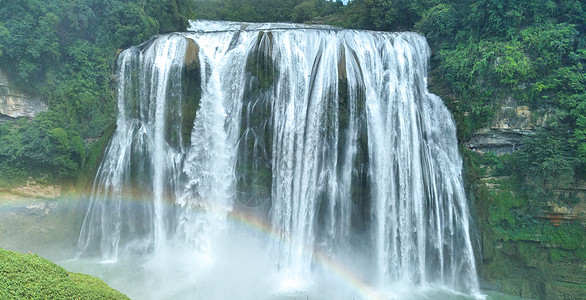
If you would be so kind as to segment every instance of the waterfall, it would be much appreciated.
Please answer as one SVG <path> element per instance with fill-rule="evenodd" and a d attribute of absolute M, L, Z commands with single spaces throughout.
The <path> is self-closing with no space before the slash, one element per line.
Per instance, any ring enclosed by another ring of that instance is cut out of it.
<path fill-rule="evenodd" d="M 274 264 L 274 270 L 292 278 L 311 278 L 318 255 L 349 260 L 358 255 L 370 271 L 364 280 L 374 287 L 383 288 L 397 283 L 411 285 L 438 285 L 474 294 L 478 285 L 469 229 L 469 216 L 462 180 L 462 162 L 458 151 L 454 121 L 440 99 L 427 91 L 427 74 L 430 51 L 424 37 L 415 33 L 384 33 L 284 24 L 262 24 L 198 21 L 191 23 L 191 31 L 159 36 L 139 46 L 122 51 L 118 59 L 118 116 L 116 130 L 107 148 L 97 174 L 89 206 L 77 244 L 82 255 L 97 255 L 108 261 L 116 261 L 125 253 L 155 253 L 171 245 L 180 245 L 214 255 L 214 241 L 230 229 L 226 222 L 235 212 L 246 211 L 268 225 L 275 238 L 269 241 L 266 250 Z"/>

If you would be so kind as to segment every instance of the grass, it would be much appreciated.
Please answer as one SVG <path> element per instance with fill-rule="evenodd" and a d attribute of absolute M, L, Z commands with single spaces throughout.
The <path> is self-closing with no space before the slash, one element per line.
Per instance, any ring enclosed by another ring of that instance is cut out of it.
<path fill-rule="evenodd" d="M 0 249 L 0 299 L 130 299 L 123 294 L 111 288 L 101 280 L 88 275 L 68 272 L 63 268 L 45 259 L 33 254 L 22 254 L 15 252 Z"/>

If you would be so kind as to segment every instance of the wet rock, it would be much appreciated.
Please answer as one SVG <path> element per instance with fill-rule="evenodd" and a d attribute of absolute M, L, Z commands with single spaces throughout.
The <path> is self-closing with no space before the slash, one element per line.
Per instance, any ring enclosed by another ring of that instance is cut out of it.
<path fill-rule="evenodd" d="M 199 60 L 199 46 L 194 40 L 190 39 L 186 39 L 187 41 L 187 46 L 184 61 L 185 66 L 189 69 L 195 69 L 200 67 Z"/>

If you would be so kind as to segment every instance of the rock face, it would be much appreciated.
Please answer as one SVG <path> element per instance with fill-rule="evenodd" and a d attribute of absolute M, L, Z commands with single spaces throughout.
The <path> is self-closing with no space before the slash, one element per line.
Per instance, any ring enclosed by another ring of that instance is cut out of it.
<path fill-rule="evenodd" d="M 487 288 L 496 289 L 509 294 L 538 299 L 580 299 L 586 280 L 586 276 L 583 270 L 585 266 L 576 250 L 568 250 L 555 245 L 545 245 L 540 241 L 507 241 L 499 240 L 483 249 L 484 254 L 481 272 L 481 276 L 488 282 Z M 483 236 L 485 242 L 490 241 L 491 237 Z"/>
<path fill-rule="evenodd" d="M 12 118 L 26 117 L 31 118 L 35 116 L 40 112 L 47 111 L 49 107 L 37 96 L 29 95 L 15 88 L 11 83 L 7 75 L 0 69 L 0 122 Z"/>
<path fill-rule="evenodd" d="M 586 288 L 586 253 L 583 234 L 576 234 L 586 225 L 586 183 L 582 182 L 563 188 L 548 187 L 551 199 L 565 199 L 561 201 L 544 201 L 540 199 L 527 199 L 528 203 L 522 203 L 509 184 L 513 179 L 507 176 L 493 177 L 487 167 L 482 165 L 478 180 L 468 187 L 474 191 L 478 230 L 480 275 L 484 288 L 524 297 L 539 299 L 583 299 Z M 545 124 L 548 117 L 548 111 L 532 111 L 526 106 L 521 106 L 512 99 L 504 100 L 492 123 L 489 127 L 476 131 L 469 141 L 464 142 L 468 149 L 481 153 L 495 153 L 499 155 L 510 153 L 522 148 L 524 139 L 531 138 L 535 129 Z M 539 218 L 520 226 L 514 222 L 521 222 L 515 215 L 521 208 L 530 209 Z"/>
<path fill-rule="evenodd" d="M 526 106 L 518 106 L 514 100 L 508 100 L 497 113 L 496 117 L 490 127 L 478 130 L 466 144 L 469 149 L 479 152 L 494 152 L 498 154 L 509 153 L 522 148 L 523 138 L 531 135 L 534 128 L 543 124 L 547 117 L 547 112 L 541 111 L 537 113 L 533 112 Z"/>
<path fill-rule="evenodd" d="M 515 228 L 505 229 L 497 223 L 494 212 L 499 209 L 494 205 L 499 205 L 492 197 L 510 193 L 502 184 L 512 179 L 507 177 L 501 177 L 494 183 L 487 183 L 493 180 L 481 180 L 476 189 L 485 190 L 488 197 L 481 199 L 477 198 L 476 205 L 478 213 L 480 250 L 480 275 L 485 289 L 498 290 L 505 293 L 523 297 L 538 299 L 582 299 L 584 290 L 586 286 L 586 266 L 584 242 L 584 236 L 575 233 L 584 227 L 584 200 L 579 202 L 572 206 L 548 208 L 543 206 L 542 220 L 529 226 L 534 228 Z M 584 187 L 576 187 L 576 191 Z M 551 210 L 556 213 L 546 213 Z M 521 235 L 520 231 L 526 232 Z"/>
<path fill-rule="evenodd" d="M 476 132 L 467 144 L 467 147 L 473 150 L 481 152 L 494 152 L 498 154 L 509 153 L 520 149 L 524 137 L 531 134 L 531 130 L 513 129 L 505 128 L 507 129 L 495 128 L 485 128 Z"/>

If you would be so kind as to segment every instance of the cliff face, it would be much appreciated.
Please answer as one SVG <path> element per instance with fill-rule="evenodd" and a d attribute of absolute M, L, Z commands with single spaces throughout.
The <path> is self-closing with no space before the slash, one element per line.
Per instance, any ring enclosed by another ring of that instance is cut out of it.
<path fill-rule="evenodd" d="M 548 112 L 544 111 L 532 112 L 528 106 L 519 106 L 514 100 L 510 99 L 505 101 L 502 107 L 498 110 L 495 118 L 489 127 L 476 131 L 472 137 L 466 144 L 467 148 L 479 152 L 494 152 L 498 154 L 511 153 L 522 148 L 523 138 L 532 135 L 534 129 L 538 126 L 543 125 L 548 116 Z"/>
<path fill-rule="evenodd" d="M 471 183 L 469 187 L 476 209 L 476 219 L 478 226 L 480 276 L 485 288 L 499 290 L 506 293 L 520 296 L 541 299 L 581 299 L 586 288 L 586 252 L 584 247 L 586 183 L 580 181 L 566 188 L 544 187 L 549 191 L 548 200 L 531 198 L 520 194 L 519 188 L 513 188 L 513 176 L 496 176 L 491 169 L 494 165 L 477 165 L 478 170 L 468 178 Z M 546 121 L 548 113 L 544 111 L 534 112 L 525 106 L 518 106 L 510 102 L 501 108 L 491 126 L 477 131 L 465 145 L 467 149 L 476 152 L 467 154 L 483 157 L 496 153 L 499 157 L 513 152 L 522 148 L 524 139 L 533 135 L 536 128 Z"/>
<path fill-rule="evenodd" d="M 7 75 L 0 69 L 0 122 L 7 119 L 23 117 L 31 118 L 35 116 L 40 112 L 47 111 L 49 107 L 37 96 L 27 94 L 14 87 L 14 86 L 10 81 Z"/>
<path fill-rule="evenodd" d="M 478 236 L 480 245 L 479 266 L 481 279 L 484 283 L 484 288 L 498 290 L 509 294 L 538 299 L 581 299 L 586 285 L 584 237 L 584 210 L 583 191 L 581 200 L 573 205 L 560 206 L 556 204 L 536 205 L 533 198 L 524 203 L 510 188 L 510 177 L 506 176 L 501 178 L 488 177 L 480 179 L 474 186 L 477 212 Z M 514 215 L 519 210 L 530 208 L 537 210 L 538 220 L 522 223 L 519 218 L 507 217 L 507 213 Z M 584 189 L 577 186 L 576 190 Z"/>

